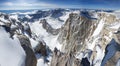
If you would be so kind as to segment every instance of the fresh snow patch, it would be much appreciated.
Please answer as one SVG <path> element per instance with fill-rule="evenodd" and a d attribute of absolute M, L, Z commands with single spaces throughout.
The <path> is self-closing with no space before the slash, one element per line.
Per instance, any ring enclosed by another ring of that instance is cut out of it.
<path fill-rule="evenodd" d="M 120 22 L 117 23 L 110 27 L 110 28 L 114 29 L 118 29 L 120 26 Z"/>
<path fill-rule="evenodd" d="M 59 50 L 61 50 L 61 46 L 62 46 L 57 40 L 58 36 L 48 36 L 43 38 L 47 45 L 49 46 L 52 51 L 53 51 L 55 47 Z"/>
<path fill-rule="evenodd" d="M 59 18 L 65 22 L 69 17 L 69 14 L 72 12 L 66 12 L 63 16 L 59 17 Z"/>
<path fill-rule="evenodd" d="M 32 32 L 33 30 L 34 32 L 37 36 L 47 36 L 48 34 L 44 28 L 43 28 L 41 23 L 39 22 L 41 21 L 37 21 L 33 23 L 31 23 L 29 24 Z"/>
<path fill-rule="evenodd" d="M 99 35 L 101 31 L 103 28 L 104 24 L 104 20 L 102 19 L 101 19 L 96 29 L 93 34 L 93 36 L 95 36 Z"/>
<path fill-rule="evenodd" d="M 44 63 L 44 60 L 40 58 L 39 60 L 38 58 L 37 65 L 38 66 L 48 66 L 48 65 Z"/>
<path fill-rule="evenodd" d="M 95 66 L 100 66 L 103 58 L 104 57 L 104 53 L 100 47 L 101 46 L 96 46 L 97 55 L 94 62 L 95 64 Z"/>
<path fill-rule="evenodd" d="M 11 27 L 11 29 L 13 29 L 17 28 L 17 26 L 12 24 Z"/>
<path fill-rule="evenodd" d="M 34 48 L 37 46 L 38 42 L 34 40 L 31 38 L 29 38 L 33 49 Z"/>

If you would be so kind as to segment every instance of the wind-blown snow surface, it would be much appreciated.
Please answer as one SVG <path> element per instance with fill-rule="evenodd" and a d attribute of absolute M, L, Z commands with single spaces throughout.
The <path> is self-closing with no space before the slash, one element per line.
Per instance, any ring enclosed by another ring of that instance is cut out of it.
<path fill-rule="evenodd" d="M 14 38 L 14 39 L 9 38 L 9 34 L 5 32 L 5 31 L 1 26 L 0 28 L 0 66 L 24 66 L 25 59 L 26 55 L 23 49 L 20 44 L 18 39 L 15 37 Z"/>

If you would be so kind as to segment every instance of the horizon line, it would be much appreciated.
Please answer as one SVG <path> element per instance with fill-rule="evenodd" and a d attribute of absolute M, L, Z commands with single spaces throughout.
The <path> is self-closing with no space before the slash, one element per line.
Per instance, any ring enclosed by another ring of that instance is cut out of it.
<path fill-rule="evenodd" d="M 104 8 L 80 8 L 76 7 L 74 8 L 70 7 L 72 8 L 39 8 L 33 9 L 35 8 L 23 9 L 0 9 L 1 10 L 37 10 L 50 9 L 81 9 L 94 10 L 120 10 L 120 9 L 116 9 Z"/>

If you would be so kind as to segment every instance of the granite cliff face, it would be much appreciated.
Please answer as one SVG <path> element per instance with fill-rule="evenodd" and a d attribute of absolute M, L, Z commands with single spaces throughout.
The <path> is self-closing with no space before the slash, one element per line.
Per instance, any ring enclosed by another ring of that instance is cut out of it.
<path fill-rule="evenodd" d="M 71 52 L 75 53 L 79 51 L 80 50 L 81 50 L 85 48 L 85 39 L 89 38 L 92 34 L 94 31 L 96 26 L 93 24 L 95 24 L 97 20 L 93 19 L 91 19 L 88 17 L 77 14 L 72 13 L 72 14 L 69 15 L 69 17 L 66 22 L 62 27 L 58 40 L 59 40 L 62 45 L 63 43 L 63 45 L 62 49 L 66 52 L 71 53 Z"/>
<path fill-rule="evenodd" d="M 97 13 L 97 18 L 91 16 L 89 15 L 93 13 L 87 12 L 80 12 L 79 14 L 73 13 L 70 14 L 69 17 L 66 21 L 64 25 L 63 25 L 59 34 L 58 41 L 59 39 L 60 44 L 62 44 L 62 50 L 63 54 L 62 54 L 59 52 L 57 53 L 61 55 L 55 55 L 54 53 L 53 57 L 52 64 L 59 64 L 57 65 L 50 65 L 53 66 L 83 66 L 81 65 L 86 66 L 81 62 L 86 56 L 91 65 L 94 66 L 112 66 L 116 65 L 118 60 L 119 60 L 120 56 L 118 56 L 119 52 L 118 50 L 114 50 L 114 48 L 117 49 L 117 47 L 114 47 L 114 43 L 116 46 L 116 42 L 117 42 L 117 46 L 119 46 L 119 40 L 117 40 L 119 37 L 118 33 L 116 38 L 115 40 L 114 34 L 117 29 L 118 31 L 118 28 L 112 28 L 113 24 L 118 23 L 120 22 L 118 18 L 113 14 L 105 13 Z M 81 64 L 74 64 L 79 61 L 74 60 L 76 59 L 80 61 L 78 62 Z M 111 61 L 115 59 L 117 60 L 113 62 Z M 56 56 L 57 60 L 54 60 L 54 59 Z M 107 54 L 107 53 L 112 52 L 111 54 Z M 59 61 L 63 61 L 65 63 L 63 63 Z M 67 64 L 70 62 L 70 65 Z M 111 47 L 108 49 L 106 48 Z M 89 65 L 90 64 L 86 65 L 89 66 Z M 58 65 L 61 64 L 63 65 Z M 64 57 L 65 55 L 65 59 Z M 114 42 L 113 41 L 114 39 Z M 69 61 L 70 60 L 72 61 Z"/>

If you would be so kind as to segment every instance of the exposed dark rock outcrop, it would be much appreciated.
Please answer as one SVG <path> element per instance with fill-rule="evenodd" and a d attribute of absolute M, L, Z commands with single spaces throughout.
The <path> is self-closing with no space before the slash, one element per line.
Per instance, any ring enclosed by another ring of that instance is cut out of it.
<path fill-rule="evenodd" d="M 60 29 L 55 29 L 50 26 L 52 25 L 49 25 L 45 19 L 41 20 L 40 23 L 42 23 L 43 28 L 46 29 L 47 32 L 53 35 L 57 35 L 59 33 Z"/>
<path fill-rule="evenodd" d="M 31 49 L 31 44 L 29 38 L 24 35 L 18 35 L 18 38 L 21 44 L 22 47 L 24 45 L 30 47 Z"/>
<path fill-rule="evenodd" d="M 5 32 L 10 32 L 11 31 L 10 26 L 2 25 L 1 26 L 7 31 Z"/>
<path fill-rule="evenodd" d="M 37 60 L 33 51 L 31 47 L 31 44 L 29 38 L 28 38 L 24 35 L 18 35 L 18 38 L 21 44 L 21 45 L 25 51 L 26 55 L 26 57 L 25 66 L 36 66 L 37 62 Z"/>
<path fill-rule="evenodd" d="M 28 23 L 25 23 L 23 27 L 24 27 L 24 31 L 28 34 L 29 37 L 32 37 L 31 33 L 32 34 L 30 27 Z"/>
<path fill-rule="evenodd" d="M 38 59 L 42 57 L 44 61 L 44 63 L 48 63 L 50 61 L 46 58 L 50 56 L 51 56 L 52 51 L 50 49 L 46 44 L 44 41 L 39 41 L 39 42 L 35 48 L 34 49 L 35 54 L 39 54 L 41 56 L 36 58 Z"/>
<path fill-rule="evenodd" d="M 87 58 L 82 58 L 81 65 L 82 66 L 90 66 L 90 63 Z"/>
<path fill-rule="evenodd" d="M 35 53 L 39 53 L 43 56 L 47 56 L 48 55 L 47 52 L 46 44 L 42 43 L 44 42 L 39 41 L 39 43 L 34 49 Z"/>

